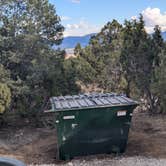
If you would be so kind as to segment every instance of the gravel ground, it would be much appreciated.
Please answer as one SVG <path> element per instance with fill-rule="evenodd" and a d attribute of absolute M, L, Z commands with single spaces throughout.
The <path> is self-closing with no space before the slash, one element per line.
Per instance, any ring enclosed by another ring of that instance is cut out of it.
<path fill-rule="evenodd" d="M 24 125 L 23 121 L 15 120 L 15 121 L 20 124 L 12 123 L 15 126 L 9 125 L 11 126 L 1 129 L 0 130 L 0 157 L 8 157 L 15 158 L 24 162 L 29 166 L 63 166 L 61 165 L 68 166 L 106 166 L 166 166 L 166 149 L 165 145 L 166 141 L 166 116 L 162 115 L 150 116 L 147 113 L 135 112 L 132 119 L 132 125 L 130 129 L 128 143 L 127 148 L 124 154 L 119 156 L 111 154 L 107 155 L 105 154 L 101 155 L 87 156 L 77 157 L 73 160 L 64 162 L 56 160 L 56 155 L 57 151 L 56 146 L 57 146 L 56 133 L 56 129 L 42 128 L 35 128 L 34 126 Z"/>
<path fill-rule="evenodd" d="M 61 164 L 62 163 L 58 164 L 42 165 L 28 165 L 31 166 L 64 166 L 166 166 L 166 159 L 160 159 L 152 158 L 142 157 L 138 156 L 140 157 L 117 157 L 113 159 L 107 158 L 101 160 L 97 159 L 89 160 L 91 161 L 83 160 L 73 160 L 69 162 Z"/>

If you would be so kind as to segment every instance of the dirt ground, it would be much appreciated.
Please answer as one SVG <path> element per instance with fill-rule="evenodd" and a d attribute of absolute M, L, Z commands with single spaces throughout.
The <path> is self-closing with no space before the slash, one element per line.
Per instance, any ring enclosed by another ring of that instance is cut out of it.
<path fill-rule="evenodd" d="M 55 163 L 58 164 L 62 164 L 66 162 L 58 162 L 56 159 L 56 133 L 55 129 L 43 128 L 36 128 L 29 126 L 11 126 L 6 128 L 0 129 L 0 156 L 13 157 L 21 160 L 27 164 L 51 164 Z M 123 155 L 123 157 L 143 156 L 146 157 L 162 159 L 166 159 L 166 150 L 165 146 L 166 140 L 166 116 L 159 115 L 155 116 L 150 116 L 145 113 L 137 113 L 139 112 L 133 114 L 132 124 L 129 135 L 128 144 L 126 151 Z M 95 156 L 85 157 L 80 157 L 81 160 L 91 160 L 91 158 L 97 158 L 102 161 L 105 157 L 110 159 L 114 157 L 113 155 L 99 155 Z"/>

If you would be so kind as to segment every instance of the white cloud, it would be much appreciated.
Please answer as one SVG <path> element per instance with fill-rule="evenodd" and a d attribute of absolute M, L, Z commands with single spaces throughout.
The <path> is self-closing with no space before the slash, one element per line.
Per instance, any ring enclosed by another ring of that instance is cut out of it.
<path fill-rule="evenodd" d="M 137 18 L 137 16 L 132 16 L 131 18 L 132 20 L 136 20 Z"/>
<path fill-rule="evenodd" d="M 71 0 L 72 3 L 80 3 L 80 0 Z"/>
<path fill-rule="evenodd" d="M 101 30 L 101 26 L 96 26 L 89 23 L 84 20 L 80 21 L 79 23 L 75 24 L 67 24 L 65 28 L 66 28 L 64 32 L 64 36 L 83 36 L 87 34 L 94 33 L 96 33 L 100 31 Z"/>
<path fill-rule="evenodd" d="M 144 18 L 145 22 L 145 26 L 148 33 L 152 33 L 155 25 L 159 25 L 160 26 L 162 31 L 166 31 L 166 12 L 162 13 L 161 12 L 159 8 L 151 8 L 150 7 L 146 8 L 143 12 L 142 10 L 142 14 Z"/>
<path fill-rule="evenodd" d="M 60 17 L 62 21 L 72 20 L 71 19 L 71 18 L 67 16 L 62 16 Z"/>

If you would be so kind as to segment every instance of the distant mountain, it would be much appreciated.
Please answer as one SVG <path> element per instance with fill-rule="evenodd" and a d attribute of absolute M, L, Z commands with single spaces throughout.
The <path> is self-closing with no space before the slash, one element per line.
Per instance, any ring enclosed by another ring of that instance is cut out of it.
<path fill-rule="evenodd" d="M 79 43 L 80 43 L 82 47 L 83 47 L 87 46 L 91 37 L 91 36 L 95 35 L 95 33 L 91 33 L 93 34 L 89 34 L 84 36 L 73 36 L 65 37 L 63 40 L 61 45 L 57 46 L 53 46 L 53 48 L 57 48 L 66 49 L 75 48 L 76 44 Z M 162 32 L 163 39 L 166 41 L 166 31 L 164 32 Z"/>
<path fill-rule="evenodd" d="M 84 36 L 73 36 L 65 37 L 62 42 L 61 45 L 57 46 L 52 46 L 55 48 L 67 49 L 70 48 L 76 48 L 74 47 L 78 44 L 76 43 L 80 43 L 82 47 L 83 47 L 87 46 L 91 37 L 91 36 L 95 35 L 95 33 L 91 33 L 93 34 L 89 34 Z"/>
<path fill-rule="evenodd" d="M 164 32 L 162 32 L 162 36 L 165 41 L 166 41 L 166 31 Z"/>

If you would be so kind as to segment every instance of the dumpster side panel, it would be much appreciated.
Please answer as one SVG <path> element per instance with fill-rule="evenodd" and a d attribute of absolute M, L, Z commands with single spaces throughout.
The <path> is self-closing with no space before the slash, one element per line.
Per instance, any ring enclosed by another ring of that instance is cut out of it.
<path fill-rule="evenodd" d="M 128 133 L 130 125 L 132 112 L 135 106 L 116 106 L 118 107 L 104 108 L 96 108 L 85 110 L 62 111 L 58 113 L 57 122 L 58 143 L 59 153 L 59 159 L 68 159 L 76 156 L 105 153 L 118 152 L 123 152 L 125 149 L 128 137 Z"/>

